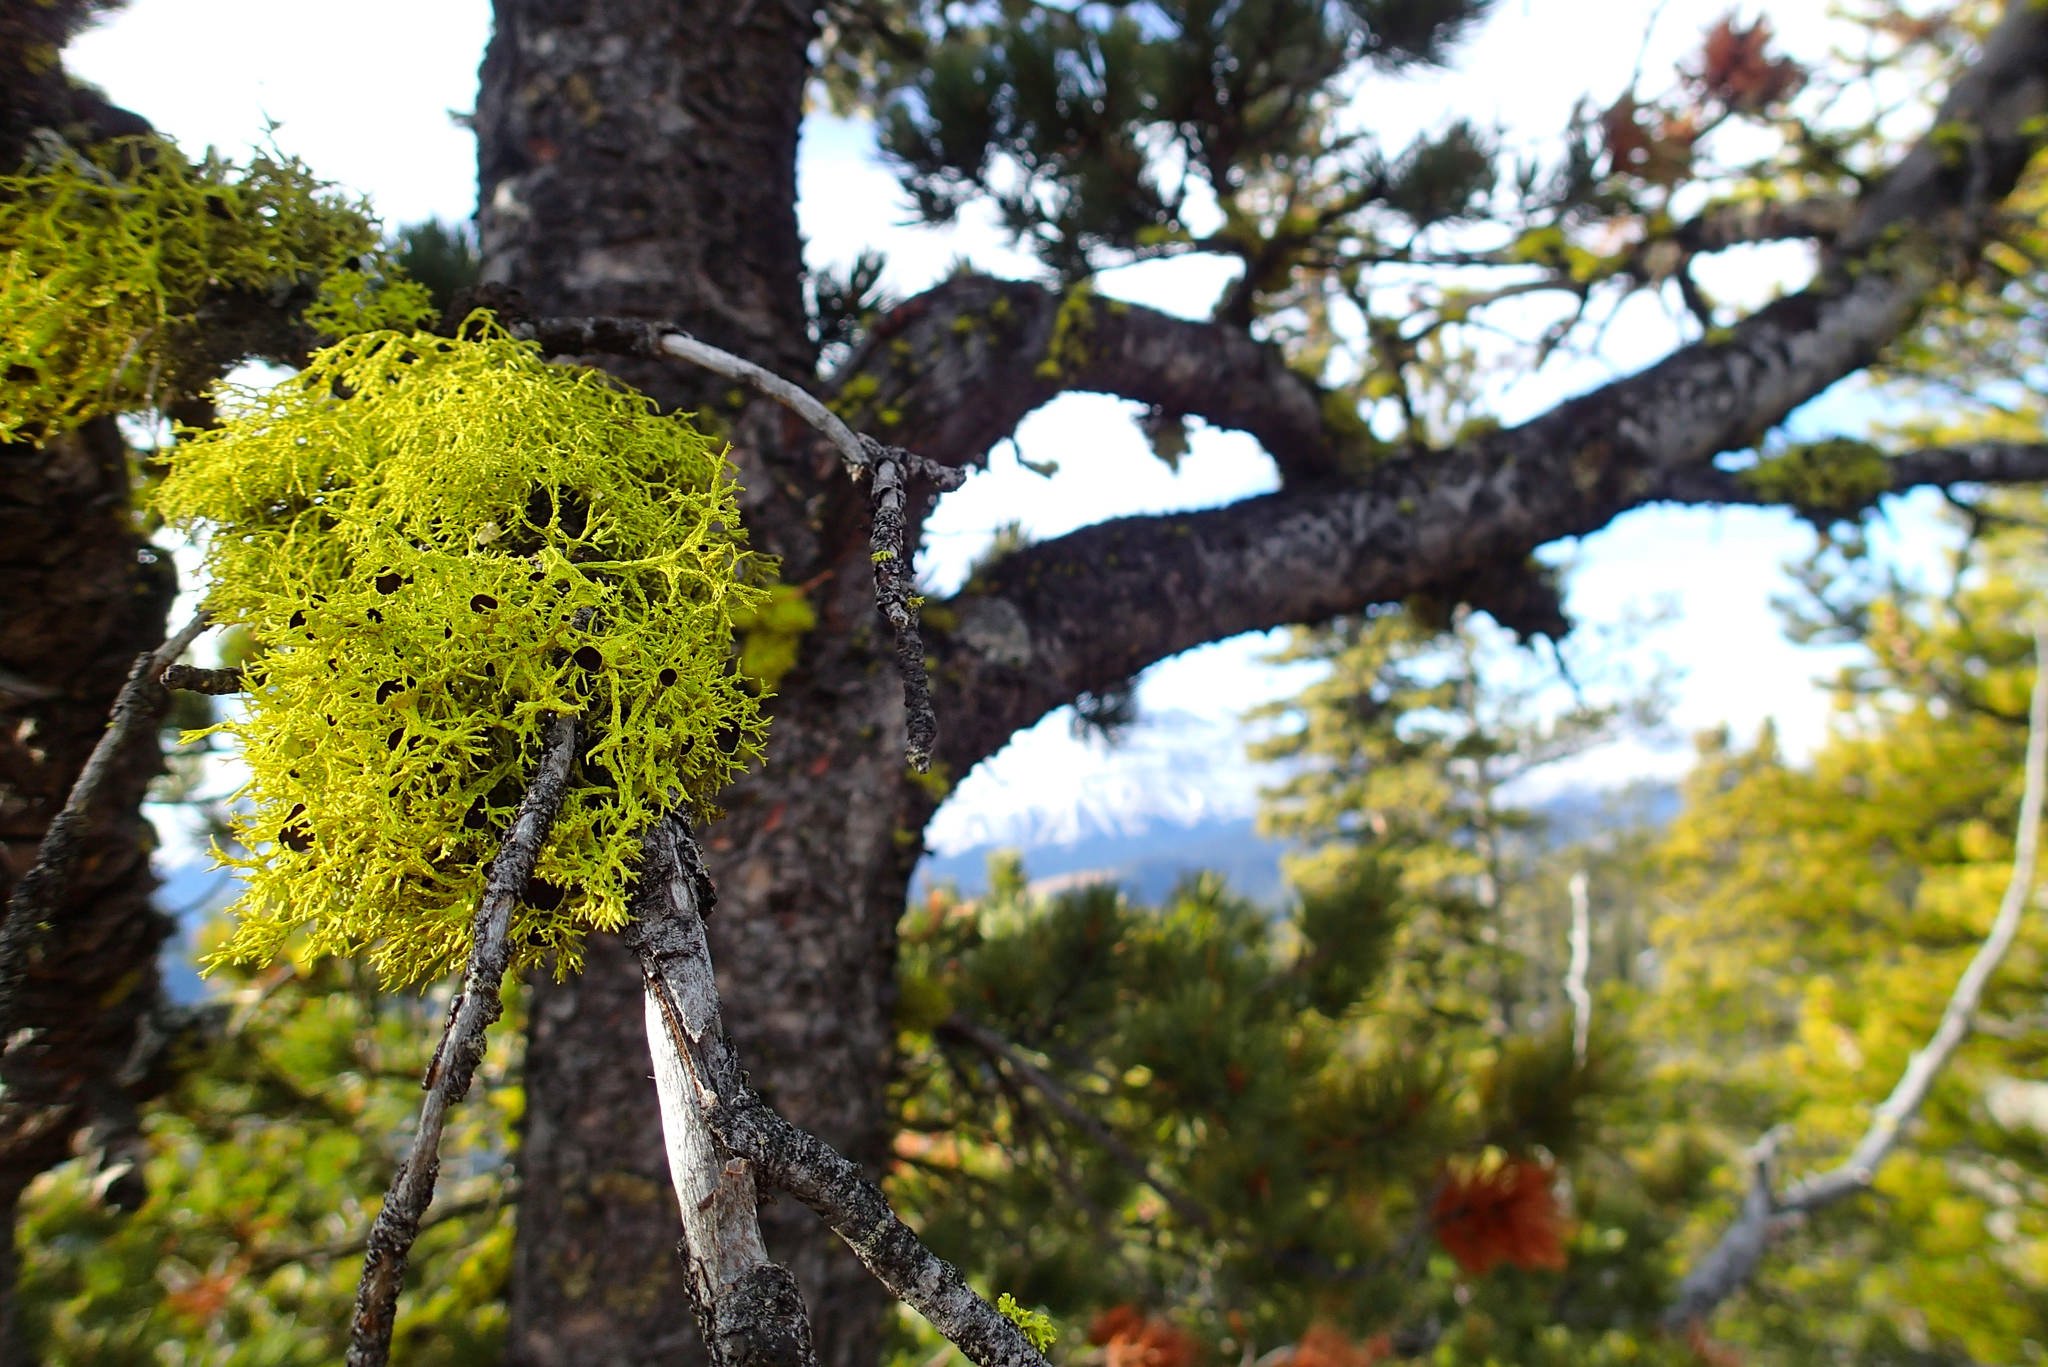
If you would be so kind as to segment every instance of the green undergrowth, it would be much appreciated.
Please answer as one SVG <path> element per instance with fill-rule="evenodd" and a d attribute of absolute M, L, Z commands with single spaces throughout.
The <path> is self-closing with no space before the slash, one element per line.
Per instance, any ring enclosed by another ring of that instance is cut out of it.
<path fill-rule="evenodd" d="M 214 620 L 246 627 L 262 649 L 247 666 L 246 708 L 214 729 L 239 739 L 251 773 L 234 831 L 245 852 L 220 855 L 246 875 L 234 930 L 211 963 L 363 952 L 394 987 L 446 972 L 464 958 L 486 868 L 510 824 L 552 717 L 581 714 L 588 724 L 566 800 L 513 924 L 516 966 L 553 956 L 558 974 L 575 969 L 585 931 L 624 925 L 639 832 L 678 799 L 705 817 L 715 792 L 761 754 L 766 723 L 733 663 L 733 620 L 761 603 L 723 451 L 689 425 L 595 370 L 557 366 L 479 313 L 456 339 L 396 330 L 360 334 L 315 353 L 302 374 L 270 391 L 224 389 L 220 428 L 184 434 L 154 504 L 172 525 L 206 530 Z"/>

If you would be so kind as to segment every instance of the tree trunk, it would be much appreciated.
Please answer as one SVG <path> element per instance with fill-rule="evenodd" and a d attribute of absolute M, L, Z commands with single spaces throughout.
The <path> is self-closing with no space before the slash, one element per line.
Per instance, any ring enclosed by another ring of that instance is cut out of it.
<path fill-rule="evenodd" d="M 172 586 L 168 566 L 144 552 L 130 516 L 127 453 L 109 418 L 39 447 L 0 446 L 0 788 L 0 908 L 34 861 L 41 840 L 106 725 L 109 708 L 137 655 L 161 643 Z M 140 1198 L 139 1174 L 117 1166 L 132 1157 L 134 1107 L 157 1073 L 156 1030 L 162 1007 L 155 958 L 171 926 L 152 904 L 151 832 L 137 810 L 161 759 L 154 735 L 141 737 L 113 767 L 54 916 L 31 947 L 20 992 L 20 1031 L 0 1056 L 0 1209 L 11 1213 L 29 1180 L 79 1151 L 74 1136 L 89 1129 L 110 1196 L 123 1205 Z M 0 1282 L 0 1334 L 12 1332 L 12 1278 Z M 28 1361 L 18 1345 L 0 1344 L 0 1361 Z"/>
<path fill-rule="evenodd" d="M 795 215 L 795 153 L 812 28 L 807 10 L 769 3 L 714 10 L 635 0 L 568 7 L 500 0 L 477 112 L 484 278 L 518 287 L 536 315 L 618 314 L 662 319 L 798 380 L 812 374 Z M 781 558 L 783 581 L 803 586 L 819 618 L 796 668 L 778 684 L 769 764 L 727 796 L 728 818 L 708 829 L 705 849 L 722 896 L 710 926 L 730 1026 L 762 1092 L 789 1117 L 874 1171 L 885 1154 L 894 928 L 931 799 L 905 777 L 900 689 L 873 602 L 863 497 L 812 438 L 772 405 L 731 401 L 724 382 L 644 363 L 617 368 L 641 388 L 730 437 L 746 491 L 741 502 L 754 545 Z M 654 1364 L 697 1360 L 675 1244 L 679 1232 L 646 1052 L 640 975 L 621 945 L 593 941 L 580 979 L 539 988 L 532 1015 L 519 1234 L 512 1288 L 511 1360 L 521 1364 Z M 874 1360 L 888 1301 L 810 1213 L 787 1200 L 763 1210 L 771 1254 L 798 1274 L 827 1367 Z"/>

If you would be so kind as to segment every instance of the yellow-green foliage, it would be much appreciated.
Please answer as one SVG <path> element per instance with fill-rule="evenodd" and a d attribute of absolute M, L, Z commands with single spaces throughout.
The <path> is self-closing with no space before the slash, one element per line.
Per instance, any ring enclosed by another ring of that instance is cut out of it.
<path fill-rule="evenodd" d="M 1785 504 L 1804 513 L 1847 515 L 1862 511 L 1891 486 L 1884 455 L 1868 443 L 1843 438 L 1795 446 L 1762 460 L 1740 475 L 1741 480 L 1764 499 Z"/>
<path fill-rule="evenodd" d="M 739 668 L 753 683 L 762 697 L 771 694 L 797 661 L 803 636 L 816 625 L 816 612 L 799 587 L 778 582 L 767 585 L 765 594 L 755 605 L 734 614 L 733 625 L 739 636 Z"/>
<path fill-rule="evenodd" d="M 332 194 L 298 160 L 262 153 L 240 168 L 211 156 L 195 165 L 161 139 L 125 139 L 94 148 L 90 159 L 59 146 L 37 170 L 0 179 L 0 440 L 43 439 L 96 413 L 141 407 L 211 379 L 196 363 L 200 305 L 210 297 L 244 291 L 269 301 L 275 292 L 313 285 L 375 248 L 376 224 L 363 207 Z M 324 319 L 336 332 L 419 321 L 406 310 L 418 301 L 398 290 L 363 317 L 359 306 L 371 303 L 366 276 L 328 298 Z"/>
<path fill-rule="evenodd" d="M 508 827 L 552 716 L 582 713 L 590 737 L 512 933 L 521 964 L 559 951 L 558 972 L 574 968 L 584 931 L 623 925 L 639 833 L 679 795 L 702 814 L 718 789 L 762 751 L 764 720 L 731 663 L 733 618 L 758 603 L 723 454 L 688 425 L 594 370 L 557 367 L 479 314 L 458 341 L 422 333 L 368 332 L 317 352 L 301 376 L 269 392 L 233 391 L 220 429 L 185 435 L 155 502 L 170 523 L 209 527 L 210 608 L 220 622 L 246 624 L 266 650 L 250 662 L 246 713 L 216 728 L 241 739 L 251 775 L 235 830 L 248 853 L 222 856 L 248 876 L 235 932 L 213 961 L 251 961 L 288 953 L 365 953 L 397 985 L 447 971 L 464 957 L 487 863 Z"/>

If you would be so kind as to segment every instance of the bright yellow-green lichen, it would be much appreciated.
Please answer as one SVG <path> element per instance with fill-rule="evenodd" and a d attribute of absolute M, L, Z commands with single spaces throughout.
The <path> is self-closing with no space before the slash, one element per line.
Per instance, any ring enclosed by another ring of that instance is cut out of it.
<path fill-rule="evenodd" d="M 457 341 L 422 333 L 367 332 L 316 353 L 304 373 L 270 392 L 230 391 L 221 428 L 184 435 L 154 502 L 172 524 L 208 528 L 209 608 L 219 622 L 247 625 L 264 650 L 248 663 L 246 711 L 216 729 L 240 738 L 251 775 L 234 828 L 247 853 L 222 856 L 247 874 L 234 932 L 212 960 L 244 962 L 293 953 L 366 953 L 394 986 L 445 972 L 463 960 L 485 870 L 512 818 L 552 716 L 582 714 L 588 740 L 512 931 L 518 964 L 556 953 L 558 973 L 575 968 L 585 931 L 624 925 L 639 834 L 678 797 L 704 815 L 716 790 L 761 754 L 765 722 L 732 662 L 733 618 L 757 606 L 727 462 L 696 430 L 596 371 L 558 367 L 478 314 Z"/>
<path fill-rule="evenodd" d="M 738 634 L 739 667 L 761 697 L 769 696 L 776 690 L 783 676 L 796 666 L 804 637 L 816 624 L 817 614 L 800 587 L 773 581 L 766 585 L 764 598 L 757 605 L 734 614 L 733 625 Z"/>
<path fill-rule="evenodd" d="M 259 153 L 243 168 L 212 157 L 194 165 L 162 139 L 125 139 L 98 146 L 87 156 L 59 144 L 43 149 L 44 165 L 0 181 L 0 440 L 42 440 L 96 413 L 135 409 L 193 391 L 237 357 L 216 355 L 221 328 L 238 294 L 267 309 L 374 252 L 376 223 L 361 205 L 336 197 L 297 160 Z M 326 296 L 322 319 L 336 336 L 365 326 L 416 323 L 424 297 L 386 290 L 359 274 Z"/>
<path fill-rule="evenodd" d="M 1017 1327 L 1034 1349 L 1042 1354 L 1051 1348 L 1058 1338 L 1058 1332 L 1051 1318 L 1043 1312 L 1026 1309 L 1008 1292 L 1000 1294 L 997 1304 L 997 1311 Z"/>

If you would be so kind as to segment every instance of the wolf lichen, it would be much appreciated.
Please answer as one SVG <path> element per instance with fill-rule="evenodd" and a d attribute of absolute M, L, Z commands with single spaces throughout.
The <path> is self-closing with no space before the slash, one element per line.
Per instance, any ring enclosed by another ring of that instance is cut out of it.
<path fill-rule="evenodd" d="M 458 339 L 391 331 L 360 334 L 315 353 L 305 371 L 273 390 L 224 392 L 220 428 L 183 435 L 154 503 L 171 524 L 208 531 L 209 608 L 218 622 L 245 625 L 264 649 L 246 666 L 246 709 L 215 729 L 240 740 L 250 774 L 234 830 L 245 852 L 220 856 L 247 875 L 233 933 L 211 961 L 242 962 L 290 954 L 365 953 L 393 986 L 445 972 L 463 959 L 486 868 L 508 826 L 553 715 L 581 714 L 587 729 L 566 800 L 511 929 L 519 964 L 555 954 L 558 973 L 576 968 L 585 931 L 624 925 L 640 833 L 677 800 L 706 815 L 715 792 L 761 753 L 765 723 L 733 660 L 733 619 L 760 604 L 724 454 L 688 424 L 594 370 L 556 366 L 478 314 Z"/>
<path fill-rule="evenodd" d="M 42 440 L 97 413 L 130 410 L 194 392 L 247 351 L 234 335 L 302 293 L 309 298 L 328 277 L 374 256 L 377 224 L 364 207 L 335 194 L 295 159 L 265 153 L 238 167 L 213 156 L 193 164 L 163 139 L 135 138 L 100 144 L 86 154 L 51 138 L 40 150 L 40 163 L 0 183 L 0 440 Z M 386 296 L 381 286 L 324 301 L 332 335 L 369 326 L 418 323 L 405 309 L 420 302 L 402 291 Z"/>

